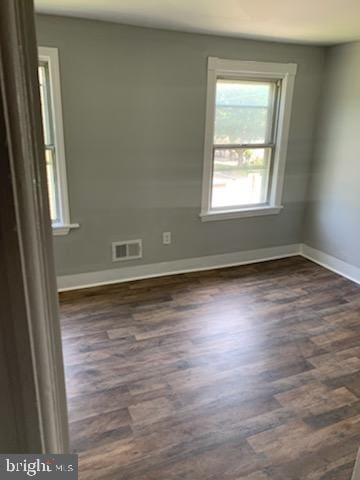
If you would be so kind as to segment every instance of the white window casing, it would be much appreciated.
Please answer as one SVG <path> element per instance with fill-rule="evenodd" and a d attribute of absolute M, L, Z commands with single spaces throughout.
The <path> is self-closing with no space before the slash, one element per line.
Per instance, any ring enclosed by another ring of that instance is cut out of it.
<path fill-rule="evenodd" d="M 230 60 L 221 59 L 214 57 L 208 57 L 207 93 L 204 153 L 201 211 L 200 216 L 202 221 L 222 220 L 245 217 L 259 216 L 279 213 L 282 209 L 282 198 L 289 131 L 293 93 L 297 65 L 289 63 L 276 63 Z M 271 173 L 269 181 L 269 194 L 266 204 L 219 208 L 213 209 L 211 205 L 213 166 L 216 84 L 219 78 L 239 80 L 257 80 L 278 81 L 280 86 L 279 96 L 277 101 L 276 122 L 276 132 L 274 137 L 273 154 L 271 162 Z"/>

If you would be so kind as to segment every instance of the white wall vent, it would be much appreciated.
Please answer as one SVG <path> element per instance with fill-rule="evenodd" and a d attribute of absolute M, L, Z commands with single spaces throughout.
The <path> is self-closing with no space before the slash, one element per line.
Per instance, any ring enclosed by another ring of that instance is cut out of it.
<path fill-rule="evenodd" d="M 142 258 L 142 239 L 133 240 L 118 242 L 112 242 L 112 262 L 119 261 L 128 260 Z"/>

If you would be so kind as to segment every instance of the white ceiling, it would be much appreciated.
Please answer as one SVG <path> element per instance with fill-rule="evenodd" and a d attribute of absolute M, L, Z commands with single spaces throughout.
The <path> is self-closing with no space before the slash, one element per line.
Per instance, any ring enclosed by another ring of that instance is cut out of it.
<path fill-rule="evenodd" d="M 303 43 L 332 44 L 356 40 L 360 40 L 360 0 L 35 0 L 36 10 L 43 13 L 82 17 L 142 26 L 155 27 L 185 31 L 243 37 L 260 38 Z"/>

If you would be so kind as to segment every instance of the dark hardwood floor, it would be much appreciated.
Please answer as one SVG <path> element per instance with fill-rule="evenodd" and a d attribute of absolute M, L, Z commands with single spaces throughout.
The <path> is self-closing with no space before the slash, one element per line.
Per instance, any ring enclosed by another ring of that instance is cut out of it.
<path fill-rule="evenodd" d="M 360 441 L 360 286 L 299 257 L 281 260 L 246 266 L 139 281 L 61 294 L 61 312 L 72 446 L 80 455 L 80 480 L 349 480 Z"/>

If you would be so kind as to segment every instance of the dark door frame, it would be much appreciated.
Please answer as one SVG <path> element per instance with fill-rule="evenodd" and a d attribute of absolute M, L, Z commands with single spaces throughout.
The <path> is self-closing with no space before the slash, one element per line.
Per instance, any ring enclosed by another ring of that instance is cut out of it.
<path fill-rule="evenodd" d="M 0 220 L 0 350 L 4 358 L 3 376 L 6 380 L 6 413 L 13 416 L 7 424 L 9 430 L 13 423 L 11 449 L 18 452 L 57 453 L 68 451 L 68 426 L 63 365 L 51 228 L 49 212 L 37 72 L 37 47 L 34 23 L 33 0 L 0 0 L 0 88 L 1 92 L 0 137 L 0 185 L 1 189 Z"/>

